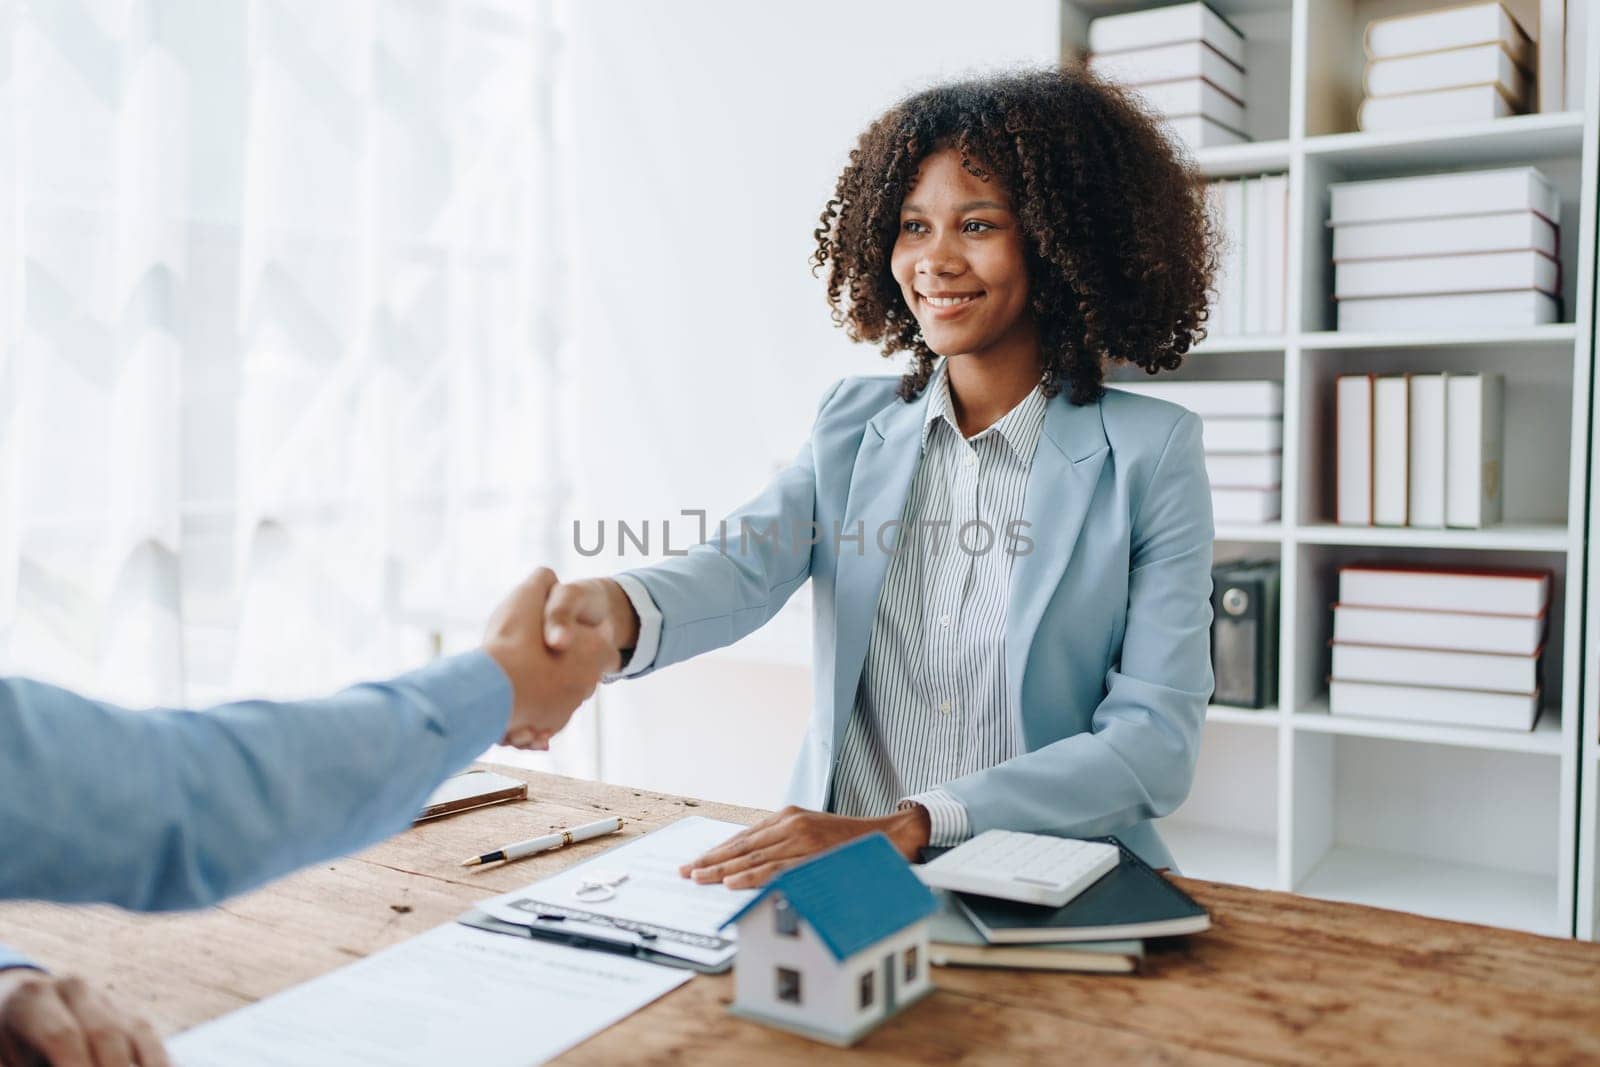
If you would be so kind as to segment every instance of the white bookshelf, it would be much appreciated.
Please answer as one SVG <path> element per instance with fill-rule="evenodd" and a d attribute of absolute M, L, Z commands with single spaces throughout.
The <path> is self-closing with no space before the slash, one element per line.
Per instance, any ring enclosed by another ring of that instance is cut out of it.
<path fill-rule="evenodd" d="M 1363 28 L 1370 18 L 1442 5 L 1424 0 L 1211 0 L 1247 37 L 1249 145 L 1199 151 L 1196 162 L 1212 178 L 1288 173 L 1290 217 L 1287 320 L 1295 329 L 1281 336 L 1214 337 L 1199 346 L 1176 376 L 1196 380 L 1271 378 L 1285 384 L 1283 519 L 1267 526 L 1219 526 L 1216 558 L 1276 557 L 1282 569 L 1279 707 L 1262 711 L 1211 708 L 1192 797 L 1161 828 L 1186 874 L 1561 936 L 1597 934 L 1600 779 L 1600 656 L 1584 651 L 1585 601 L 1600 619 L 1600 582 L 1585 583 L 1586 521 L 1600 524 L 1600 504 L 1589 495 L 1594 340 L 1598 78 L 1591 78 L 1582 107 L 1470 125 L 1372 134 L 1355 131 Z M 1564 323 L 1520 329 L 1363 333 L 1334 331 L 1326 188 L 1337 181 L 1522 164 L 1537 165 L 1561 191 Z M 1534 730 L 1523 734 L 1331 716 L 1327 707 L 1328 639 L 1338 566 L 1373 559 L 1546 567 L 1556 574 L 1545 668 L 1545 708 Z M 1342 527 L 1332 523 L 1332 381 L 1338 374 L 1490 370 L 1503 374 L 1507 387 L 1506 522 L 1481 531 Z M 1170 1 L 1063 0 L 1063 54 L 1081 50 L 1092 17 L 1163 5 Z M 1600 17 L 1589 18 L 1588 71 L 1600 73 Z M 1519 17 L 1538 5 L 1508 0 Z"/>

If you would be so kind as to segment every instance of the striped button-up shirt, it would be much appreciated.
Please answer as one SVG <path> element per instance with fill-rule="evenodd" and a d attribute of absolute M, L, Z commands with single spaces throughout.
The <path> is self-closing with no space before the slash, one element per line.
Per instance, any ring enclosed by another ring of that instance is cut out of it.
<path fill-rule="evenodd" d="M 1021 753 L 1022 745 L 1006 673 L 1004 642 L 1011 567 L 1019 541 L 1012 536 L 1020 523 L 1027 480 L 1043 425 L 1047 399 L 1039 386 L 1000 420 L 968 440 L 960 431 L 952 407 L 945 364 L 941 362 L 930 382 L 920 463 L 902 514 L 898 540 L 878 602 L 863 673 L 839 755 L 830 809 L 846 816 L 881 816 L 910 801 L 929 811 L 933 845 L 955 844 L 971 835 L 965 806 L 939 786 L 956 778 L 992 767 Z"/>

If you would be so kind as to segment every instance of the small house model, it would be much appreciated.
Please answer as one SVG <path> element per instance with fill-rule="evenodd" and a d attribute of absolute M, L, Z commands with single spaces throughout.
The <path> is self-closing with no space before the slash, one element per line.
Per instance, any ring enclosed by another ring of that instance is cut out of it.
<path fill-rule="evenodd" d="M 776 877 L 728 923 L 738 927 L 739 947 L 735 969 L 734 1014 L 836 1045 L 847 1046 L 933 988 L 928 973 L 928 921 L 938 903 L 885 836 L 878 833 L 844 844 Z"/>

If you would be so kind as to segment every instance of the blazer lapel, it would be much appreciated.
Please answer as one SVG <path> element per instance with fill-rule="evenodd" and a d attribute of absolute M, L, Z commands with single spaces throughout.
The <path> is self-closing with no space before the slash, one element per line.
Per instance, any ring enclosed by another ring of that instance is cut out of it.
<path fill-rule="evenodd" d="M 1009 687 L 1020 709 L 1023 675 L 1040 620 L 1063 575 L 1084 524 L 1109 449 L 1098 403 L 1077 407 L 1058 394 L 1047 407 L 1044 426 L 1028 478 L 1023 507 L 1024 534 L 1034 541 L 1031 550 L 1013 560 L 1005 633 L 1006 665 Z"/>
<path fill-rule="evenodd" d="M 864 529 L 862 543 L 846 542 L 840 545 L 837 558 L 835 596 L 835 662 L 832 725 L 833 754 L 837 752 L 851 713 L 863 666 L 876 608 L 890 556 L 879 549 L 877 537 L 884 524 L 901 517 L 921 456 L 920 436 L 929 396 L 926 392 L 911 404 L 897 398 L 869 421 L 856 457 L 846 504 L 843 533 L 849 535 Z M 819 531 L 819 537 L 834 537 L 834 531 Z"/>

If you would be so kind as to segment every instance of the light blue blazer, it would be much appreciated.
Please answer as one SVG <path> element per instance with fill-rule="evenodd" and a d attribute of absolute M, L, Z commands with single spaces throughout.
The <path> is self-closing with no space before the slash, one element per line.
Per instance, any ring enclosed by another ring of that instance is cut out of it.
<path fill-rule="evenodd" d="M 1171 857 L 1150 822 L 1176 809 L 1190 790 L 1212 678 L 1209 641 L 1213 525 L 1198 417 L 1167 402 L 1112 390 L 1098 403 L 1076 407 L 1063 395 L 1050 400 L 1026 491 L 1023 517 L 1033 548 L 1013 561 L 1005 638 L 1006 664 L 1025 754 L 943 785 L 966 806 L 973 832 L 999 828 L 1077 836 L 1115 834 L 1150 863 L 1171 866 Z M 876 532 L 900 518 L 920 459 L 927 392 L 911 404 L 897 398 L 895 377 L 842 380 L 824 398 L 808 444 L 760 495 L 727 518 L 723 532 L 685 554 L 629 573 L 645 585 L 663 615 L 660 642 L 651 671 L 734 642 L 764 624 L 809 577 L 814 583 L 814 711 L 791 781 L 789 802 L 817 810 L 828 804 L 834 767 L 853 705 L 890 556 L 877 545 Z"/>

